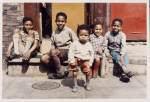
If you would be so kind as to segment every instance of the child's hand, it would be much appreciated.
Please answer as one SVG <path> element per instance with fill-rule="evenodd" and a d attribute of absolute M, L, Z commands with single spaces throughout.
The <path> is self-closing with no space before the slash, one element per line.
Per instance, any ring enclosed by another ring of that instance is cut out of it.
<path fill-rule="evenodd" d="M 23 56 L 24 60 L 29 60 L 31 53 L 32 52 L 28 51 L 24 53 Z"/>
<path fill-rule="evenodd" d="M 6 57 L 10 57 L 10 55 L 11 51 L 9 49 L 6 53 Z"/>
<path fill-rule="evenodd" d="M 56 48 L 55 51 L 56 51 L 56 55 L 59 55 L 60 53 L 60 50 Z M 62 55 L 60 55 L 60 56 L 61 56 Z"/>

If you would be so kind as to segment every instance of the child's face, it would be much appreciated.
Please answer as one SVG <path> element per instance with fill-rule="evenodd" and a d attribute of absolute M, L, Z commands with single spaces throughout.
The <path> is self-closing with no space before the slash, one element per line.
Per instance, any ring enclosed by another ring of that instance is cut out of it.
<path fill-rule="evenodd" d="M 79 41 L 82 43 L 86 43 L 89 39 L 89 32 L 86 30 L 80 30 L 79 33 L 78 38 L 79 36 Z"/>
<path fill-rule="evenodd" d="M 33 23 L 30 21 L 25 21 L 23 25 L 27 32 L 32 29 L 33 29 Z"/>
<path fill-rule="evenodd" d="M 122 28 L 120 22 L 119 21 L 115 21 L 113 25 L 112 26 L 112 31 L 115 33 L 117 33 L 122 30 L 120 29 Z"/>
<path fill-rule="evenodd" d="M 102 35 L 103 31 L 102 25 L 98 24 L 99 25 L 96 25 L 94 29 L 94 33 L 98 36 Z"/>
<path fill-rule="evenodd" d="M 58 16 L 58 18 L 56 20 L 56 24 L 59 30 L 62 30 L 64 27 L 66 23 L 66 19 L 62 16 Z"/>

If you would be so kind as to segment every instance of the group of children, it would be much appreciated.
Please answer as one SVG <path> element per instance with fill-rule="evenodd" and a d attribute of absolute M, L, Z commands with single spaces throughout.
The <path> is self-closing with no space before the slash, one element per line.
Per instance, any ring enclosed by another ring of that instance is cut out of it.
<path fill-rule="evenodd" d="M 67 15 L 63 12 L 59 12 L 56 16 L 56 20 L 55 20 L 57 27 L 55 31 L 53 33 L 51 37 L 51 48 L 49 52 L 41 56 L 41 62 L 46 64 L 51 63 L 55 66 L 57 75 L 61 77 L 62 71 L 61 73 L 62 65 L 61 65 L 64 61 L 68 60 L 69 64 L 68 67 L 68 71 L 74 72 L 73 73 L 73 81 L 74 83 L 72 92 L 77 92 L 77 77 L 79 69 L 78 70 L 79 67 L 84 74 L 85 74 L 86 78 L 86 84 L 84 85 L 86 90 L 90 90 L 90 80 L 92 77 L 95 78 L 97 77 L 101 66 L 101 62 L 102 62 L 104 56 L 108 58 L 109 57 L 111 56 L 114 64 L 114 66 L 118 66 L 115 68 L 121 68 L 121 73 L 120 71 L 112 74 L 120 77 L 120 80 L 128 82 L 130 78 L 133 74 L 128 70 L 127 66 L 128 62 L 126 50 L 126 37 L 124 33 L 122 31 L 122 25 L 123 23 L 121 19 L 113 19 L 111 27 L 111 31 L 109 31 L 104 35 L 103 28 L 103 24 L 99 23 L 94 24 L 93 33 L 91 34 L 89 26 L 85 24 L 79 25 L 77 29 L 77 34 L 73 32 L 70 28 L 65 25 L 67 21 Z M 11 59 L 17 56 L 22 56 L 24 61 L 25 60 L 27 61 L 31 58 L 32 54 L 38 47 L 39 40 L 39 36 L 37 32 L 33 30 L 33 21 L 32 19 L 28 17 L 24 17 L 23 22 L 23 29 L 19 29 L 15 30 L 13 37 L 13 41 L 9 46 L 6 55 L 7 55 L 7 59 Z M 14 48 L 13 53 L 12 55 L 12 48 Z"/>

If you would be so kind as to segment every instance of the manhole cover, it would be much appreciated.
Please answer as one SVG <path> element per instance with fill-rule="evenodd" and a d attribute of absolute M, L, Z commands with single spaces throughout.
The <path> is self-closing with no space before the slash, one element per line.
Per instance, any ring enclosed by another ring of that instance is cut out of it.
<path fill-rule="evenodd" d="M 37 82 L 32 85 L 32 88 L 40 90 L 50 90 L 55 89 L 60 87 L 60 84 L 56 82 L 45 81 L 43 82 Z"/>

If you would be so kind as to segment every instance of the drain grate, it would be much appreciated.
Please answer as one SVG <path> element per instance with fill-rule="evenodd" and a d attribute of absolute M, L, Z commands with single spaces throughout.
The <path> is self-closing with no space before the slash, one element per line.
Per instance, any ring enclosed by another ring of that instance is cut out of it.
<path fill-rule="evenodd" d="M 56 82 L 44 81 L 42 82 L 37 82 L 32 85 L 32 88 L 40 90 L 50 90 L 55 89 L 60 87 L 60 84 Z"/>

